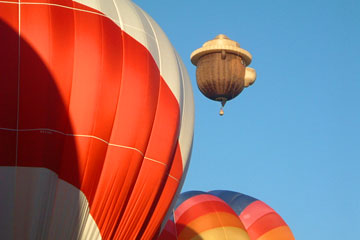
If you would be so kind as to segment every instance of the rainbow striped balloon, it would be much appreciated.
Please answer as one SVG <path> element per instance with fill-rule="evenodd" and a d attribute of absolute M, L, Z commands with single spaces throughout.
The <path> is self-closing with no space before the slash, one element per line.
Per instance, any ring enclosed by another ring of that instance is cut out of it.
<path fill-rule="evenodd" d="M 167 223 L 158 240 L 192 240 L 197 239 L 208 240 L 215 239 L 219 240 L 224 239 L 236 239 L 240 240 L 244 239 L 259 240 L 293 240 L 295 239 L 290 229 L 280 215 L 265 203 L 252 197 L 240 193 L 229 191 L 219 190 L 210 192 L 192 191 L 186 192 L 181 194 L 178 200 L 172 217 Z"/>

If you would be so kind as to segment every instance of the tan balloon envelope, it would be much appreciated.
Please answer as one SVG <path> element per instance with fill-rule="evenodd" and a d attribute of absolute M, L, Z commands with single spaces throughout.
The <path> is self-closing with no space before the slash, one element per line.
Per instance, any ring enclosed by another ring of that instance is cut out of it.
<path fill-rule="evenodd" d="M 253 84 L 256 78 L 256 74 L 255 69 L 248 67 L 252 60 L 252 55 L 247 51 L 241 48 L 238 42 L 229 39 L 226 35 L 220 34 L 215 39 L 208 41 L 200 48 L 194 51 L 191 55 L 191 62 L 197 66 L 196 74 L 197 84 L 201 92 L 210 99 L 221 102 L 223 107 L 227 101 L 231 100 L 241 93 L 244 88 Z M 221 107 L 220 115 L 223 115 L 223 110 Z"/>

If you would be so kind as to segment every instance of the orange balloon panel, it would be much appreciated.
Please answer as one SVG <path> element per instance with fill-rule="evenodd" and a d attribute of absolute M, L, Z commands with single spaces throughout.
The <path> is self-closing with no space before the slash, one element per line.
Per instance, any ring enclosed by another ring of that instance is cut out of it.
<path fill-rule="evenodd" d="M 151 239 L 157 232 L 179 187 L 190 154 L 193 128 L 193 107 L 192 92 L 185 68 L 162 31 L 150 17 L 129 0 L 104 2 L 96 0 L 78 1 L 64 0 L 12 1 L 0 1 L 0 35 L 1 64 L 0 93 L 0 239 Z"/>

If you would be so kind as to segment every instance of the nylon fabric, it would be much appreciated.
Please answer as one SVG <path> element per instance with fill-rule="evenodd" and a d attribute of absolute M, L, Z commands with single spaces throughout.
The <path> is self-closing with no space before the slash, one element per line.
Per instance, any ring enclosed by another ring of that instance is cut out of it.
<path fill-rule="evenodd" d="M 183 65 L 162 31 L 150 18 L 130 1 L 103 2 L 99 1 L 87 1 L 87 5 L 68 0 L 31 1 L 27 0 L 20 3 L 16 1 L 0 1 L 0 32 L 8 37 L 0 39 L 2 57 L 0 68 L 5 77 L 0 80 L 0 100 L 10 104 L 0 105 L 0 111 L 8 114 L 0 120 L 0 166 L 20 166 L 26 169 L 46 169 L 49 173 L 23 174 L 19 171 L 7 170 L 14 181 L 14 190 L 9 191 L 9 196 L 0 197 L 0 210 L 6 214 L 0 222 L 0 229 L 14 229 L 23 240 L 27 236 L 56 239 L 77 239 L 82 238 L 93 239 L 151 239 L 159 230 L 162 220 L 182 183 L 192 145 L 193 114 L 193 103 L 191 86 Z M 31 205 L 15 198 L 31 198 L 32 193 L 36 199 L 47 199 Z M 40 180 L 50 173 L 56 176 L 50 185 L 40 184 Z M 59 189 L 61 182 L 69 184 L 72 193 Z M 63 200 L 69 205 L 62 213 L 57 206 Z M 31 188 L 26 191 L 20 183 L 26 181 L 32 182 Z M 41 212 L 41 202 L 48 206 Z M 14 221 L 23 223 L 15 227 Z M 137 30 L 132 23 L 140 24 Z M 76 204 L 81 197 L 82 204 Z M 80 208 L 70 208 L 74 204 Z M 124 9 L 132 10 L 124 13 Z"/>
<path fill-rule="evenodd" d="M 227 202 L 231 208 L 236 211 L 241 221 L 244 225 L 246 230 L 249 235 L 250 239 L 255 240 L 277 240 L 282 238 L 277 238 L 277 231 L 274 231 L 274 233 L 269 233 L 276 229 L 281 228 L 279 236 L 287 236 L 283 239 L 290 240 L 295 239 L 290 229 L 280 215 L 276 212 L 269 206 L 263 202 L 247 195 L 231 191 L 218 190 L 210 192 L 212 194 L 214 193 L 220 198 Z"/>
<path fill-rule="evenodd" d="M 216 228 L 223 229 L 227 227 L 232 227 L 241 229 L 245 230 L 241 222 L 234 213 L 235 212 L 230 213 L 224 212 L 215 212 L 213 213 L 209 213 L 198 217 L 192 221 L 187 223 L 186 223 L 185 227 L 182 223 L 177 223 L 177 232 L 180 239 L 191 239 L 205 231 Z"/>
<path fill-rule="evenodd" d="M 231 191 L 221 190 L 207 192 L 195 191 L 190 191 L 182 193 L 177 200 L 176 207 L 173 211 L 173 215 L 161 233 L 158 240 L 165 240 L 167 235 L 171 240 L 175 236 L 179 239 L 200 239 L 204 240 L 215 239 L 239 239 L 264 240 L 293 240 L 295 239 L 290 229 L 280 215 L 269 206 L 263 202 L 247 195 Z M 234 229 L 234 232 L 228 233 L 229 228 Z"/>
<path fill-rule="evenodd" d="M 217 228 L 208 230 L 201 233 L 195 237 L 190 239 L 193 240 L 205 240 L 203 239 L 210 240 L 249 240 L 249 238 L 245 230 L 237 228 L 229 227 L 224 227 L 222 228 Z M 189 238 L 185 238 L 183 240 L 187 239 Z"/>
<path fill-rule="evenodd" d="M 295 239 L 289 227 L 287 226 L 283 226 L 281 227 L 275 228 L 258 238 L 258 240 L 290 240 Z"/>
<path fill-rule="evenodd" d="M 267 214 L 276 212 L 273 209 L 263 202 L 258 200 L 254 202 L 253 202 L 246 207 L 239 215 L 240 218 L 244 224 L 245 227 L 248 228 L 258 219 L 262 217 Z"/>

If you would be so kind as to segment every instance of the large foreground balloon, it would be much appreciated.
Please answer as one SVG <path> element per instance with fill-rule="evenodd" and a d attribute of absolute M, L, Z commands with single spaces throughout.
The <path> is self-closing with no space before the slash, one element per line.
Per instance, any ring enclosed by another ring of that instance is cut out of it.
<path fill-rule="evenodd" d="M 186 192 L 181 194 L 178 200 L 171 219 L 167 223 L 158 240 L 189 240 L 194 239 L 211 240 L 215 239 L 219 240 L 226 239 L 273 240 L 293 240 L 295 239 L 290 229 L 282 218 L 270 207 L 261 201 L 243 194 L 230 191 L 219 190 L 210 192 L 192 191 Z"/>
<path fill-rule="evenodd" d="M 145 13 L 129 0 L 106 1 L 102 0 L 33 0 L 0 1 L 0 203 L 0 239 L 151 239 L 156 233 L 182 181 L 191 150 L 193 130 L 193 106 L 192 91 L 186 70 L 177 54 L 157 24 Z"/>

